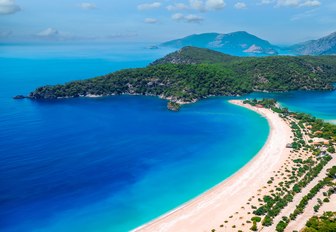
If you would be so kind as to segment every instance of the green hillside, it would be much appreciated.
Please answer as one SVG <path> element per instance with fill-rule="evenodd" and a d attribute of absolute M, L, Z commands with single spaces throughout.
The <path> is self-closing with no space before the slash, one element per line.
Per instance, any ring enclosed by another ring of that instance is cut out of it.
<path fill-rule="evenodd" d="M 146 68 L 127 69 L 98 77 L 80 81 L 74 81 L 63 85 L 47 86 L 38 88 L 28 96 L 33 99 L 52 99 L 93 95 L 110 96 L 108 95 L 130 94 L 153 95 L 174 101 L 192 102 L 210 96 L 225 96 L 240 95 L 257 91 L 278 91 L 301 90 L 333 90 L 332 83 L 336 81 L 336 57 L 330 56 L 308 57 L 309 56 L 295 57 L 286 56 L 264 57 L 234 57 L 210 50 L 192 47 L 186 47 L 154 62 Z"/>

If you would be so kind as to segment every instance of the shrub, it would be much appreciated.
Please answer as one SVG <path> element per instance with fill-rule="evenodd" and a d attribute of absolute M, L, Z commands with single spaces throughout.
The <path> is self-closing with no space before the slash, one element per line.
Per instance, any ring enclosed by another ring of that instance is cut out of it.
<path fill-rule="evenodd" d="M 266 215 L 262 222 L 262 225 L 265 226 L 270 226 L 274 223 L 273 222 L 272 218 Z"/>
<path fill-rule="evenodd" d="M 324 198 L 323 202 L 330 202 L 329 198 Z"/>
<path fill-rule="evenodd" d="M 314 212 L 318 212 L 318 211 L 320 207 L 320 205 L 318 204 L 313 207 L 314 211 Z"/>
<path fill-rule="evenodd" d="M 298 193 L 302 190 L 301 189 L 296 183 L 293 187 L 293 191 L 297 193 Z"/>
<path fill-rule="evenodd" d="M 254 211 L 253 212 L 254 214 L 259 216 L 264 215 L 265 215 L 267 211 L 265 207 L 266 206 L 262 206 L 260 207 Z"/>
<path fill-rule="evenodd" d="M 251 220 L 253 222 L 260 222 L 261 221 L 261 217 L 252 217 Z"/>
<path fill-rule="evenodd" d="M 283 232 L 287 226 L 287 223 L 283 221 L 281 221 L 277 224 L 276 229 L 276 231 L 279 232 Z"/>
<path fill-rule="evenodd" d="M 259 230 L 257 228 L 257 224 L 254 220 L 252 227 L 251 226 L 250 230 L 255 231 Z"/>

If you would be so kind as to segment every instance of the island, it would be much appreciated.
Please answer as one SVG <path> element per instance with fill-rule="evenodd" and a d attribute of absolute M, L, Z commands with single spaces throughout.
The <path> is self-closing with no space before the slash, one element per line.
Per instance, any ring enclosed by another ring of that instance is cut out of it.
<path fill-rule="evenodd" d="M 18 96 L 14 96 L 13 99 L 18 100 L 24 99 L 27 97 L 23 95 L 16 95 Z"/>
<path fill-rule="evenodd" d="M 155 96 L 182 104 L 195 102 L 201 99 L 213 96 L 236 96 L 256 92 L 279 92 L 295 90 L 334 90 L 332 83 L 336 81 L 336 56 L 303 56 L 239 57 L 227 55 L 207 49 L 192 47 L 185 47 L 158 60 L 144 68 L 126 69 L 102 76 L 85 80 L 75 81 L 64 84 L 40 87 L 29 94 L 28 98 L 35 100 L 64 98 L 87 97 L 108 96 L 125 94 L 130 95 L 144 95 Z"/>
<path fill-rule="evenodd" d="M 168 101 L 170 102 L 167 103 L 167 107 L 170 111 L 174 111 L 176 112 L 180 110 L 181 105 L 179 103 L 175 102 Z"/>

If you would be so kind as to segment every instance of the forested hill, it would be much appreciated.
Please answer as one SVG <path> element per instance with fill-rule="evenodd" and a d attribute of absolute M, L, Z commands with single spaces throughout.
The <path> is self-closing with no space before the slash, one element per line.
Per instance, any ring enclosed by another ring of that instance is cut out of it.
<path fill-rule="evenodd" d="M 332 90 L 332 82 L 336 82 L 336 56 L 326 56 L 310 57 L 306 56 L 294 57 L 277 56 L 273 57 L 234 57 L 210 50 L 192 47 L 186 47 L 154 62 L 146 68 L 127 69 L 91 79 L 70 82 L 63 85 L 47 86 L 38 88 L 27 97 L 34 99 L 52 99 L 95 95 L 104 96 L 124 94 L 130 94 L 153 95 L 179 102 L 192 102 L 210 96 L 225 96 L 240 95 L 256 91 L 278 91 L 301 90 Z"/>
<path fill-rule="evenodd" d="M 164 57 L 153 62 L 151 65 L 156 65 L 169 63 L 174 64 L 190 64 L 211 63 L 221 63 L 225 62 L 239 59 L 239 57 L 229 55 L 216 51 L 204 48 L 200 48 L 187 46 L 175 52 L 171 53 Z"/>

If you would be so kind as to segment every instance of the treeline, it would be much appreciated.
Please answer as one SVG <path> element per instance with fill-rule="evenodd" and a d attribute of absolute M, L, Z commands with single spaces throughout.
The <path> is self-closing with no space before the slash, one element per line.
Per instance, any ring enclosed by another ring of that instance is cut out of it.
<path fill-rule="evenodd" d="M 272 194 L 271 196 L 264 196 L 263 199 L 264 204 L 252 212 L 256 215 L 265 215 L 265 216 L 262 222 L 262 226 L 269 226 L 273 224 L 273 220 L 280 212 L 284 208 L 291 202 L 293 201 L 293 197 L 311 182 L 321 171 L 326 164 L 331 160 L 331 156 L 326 156 L 321 159 L 319 163 L 315 166 L 307 166 L 307 169 L 305 170 L 306 174 L 301 180 L 297 181 L 295 179 L 300 171 L 296 169 L 289 178 L 289 179 L 293 181 L 290 181 L 284 184 L 286 185 L 282 185 L 276 190 L 280 193 L 276 194 Z M 291 189 L 290 187 L 293 183 L 294 185 Z"/>
<path fill-rule="evenodd" d="M 310 200 L 314 198 L 317 193 L 324 187 L 329 185 L 331 186 L 335 185 L 334 183 L 336 168 L 336 166 L 333 166 L 328 172 L 327 177 L 326 177 L 312 188 L 307 195 L 303 197 L 297 206 L 293 213 L 290 214 L 289 218 L 287 218 L 287 217 L 279 222 L 276 227 L 276 231 L 279 232 L 283 232 L 291 220 L 295 220 L 297 216 L 303 213 L 305 208 Z M 327 230 L 317 230 L 320 231 L 326 231 L 324 232 L 331 231 L 329 232 L 336 231 L 336 230 L 328 230 L 326 226 L 325 228 L 323 228 Z M 310 222 L 308 221 L 307 225 L 313 225 L 311 219 Z M 311 230 L 307 229 L 303 231 L 313 231 L 315 230 Z M 335 225 L 334 223 L 333 228 L 336 229 Z M 331 224 L 327 226 L 331 226 L 332 224 Z M 335 220 L 335 218 L 332 219 Z M 317 228 L 319 227 L 318 225 Z"/>
<path fill-rule="evenodd" d="M 96 95 L 106 96 L 111 95 L 130 94 L 153 95 L 178 101 L 190 102 L 210 96 L 228 96 L 241 95 L 257 91 L 279 91 L 302 90 L 329 90 L 333 89 L 331 82 L 336 81 L 336 66 L 331 60 L 324 64 L 325 58 L 299 57 L 279 57 L 247 58 L 235 57 L 205 49 L 189 47 L 166 57 L 145 68 L 127 69 L 91 79 L 67 83 L 63 85 L 47 86 L 38 88 L 28 96 L 33 99 L 50 99 Z"/>
<path fill-rule="evenodd" d="M 334 144 L 336 137 L 336 125 L 328 123 L 307 114 L 290 112 L 287 108 L 280 107 L 275 99 L 247 99 L 242 103 L 271 109 L 279 114 L 279 116 L 285 118 L 289 117 L 296 119 L 296 122 L 291 120 L 291 126 L 294 136 L 292 146 L 293 150 L 310 150 L 313 154 L 317 155 L 321 154 L 321 150 L 317 149 L 315 145 L 306 144 L 302 137 L 304 132 L 312 139 L 307 143 L 312 143 L 314 138 L 319 137 L 327 140 L 328 144 L 323 146 L 328 148 L 329 156 L 326 152 L 324 156 L 318 157 L 315 162 L 311 156 L 305 160 L 301 159 L 292 160 L 296 164 L 290 171 L 287 167 L 284 171 L 288 173 L 287 180 L 280 182 L 276 189 L 272 194 L 263 196 L 263 198 L 258 200 L 263 203 L 259 208 L 254 207 L 253 215 L 264 216 L 261 222 L 263 226 L 271 226 L 275 217 L 278 216 L 282 209 L 286 207 L 289 203 L 293 201 L 294 196 L 309 184 L 312 180 L 316 178 L 326 164 L 332 159 L 331 154 L 335 153 Z M 304 209 L 310 200 L 318 193 L 320 189 L 327 185 L 333 185 L 333 182 L 336 177 L 336 167 L 334 166 L 329 170 L 326 178 L 313 187 L 307 195 L 303 197 L 292 214 L 287 217 L 283 217 L 276 226 L 276 231 L 280 232 L 284 231 L 290 221 L 295 219 L 299 214 L 303 213 Z M 251 229 L 256 229 L 256 223 L 254 223 Z M 274 179 L 268 180 L 268 184 L 272 183 Z"/>
<path fill-rule="evenodd" d="M 306 227 L 301 231 L 303 232 L 316 232 L 320 231 L 327 232 L 332 232 L 336 231 L 336 212 L 325 212 L 322 216 L 318 217 L 319 216 L 314 216 L 306 223 Z"/>

